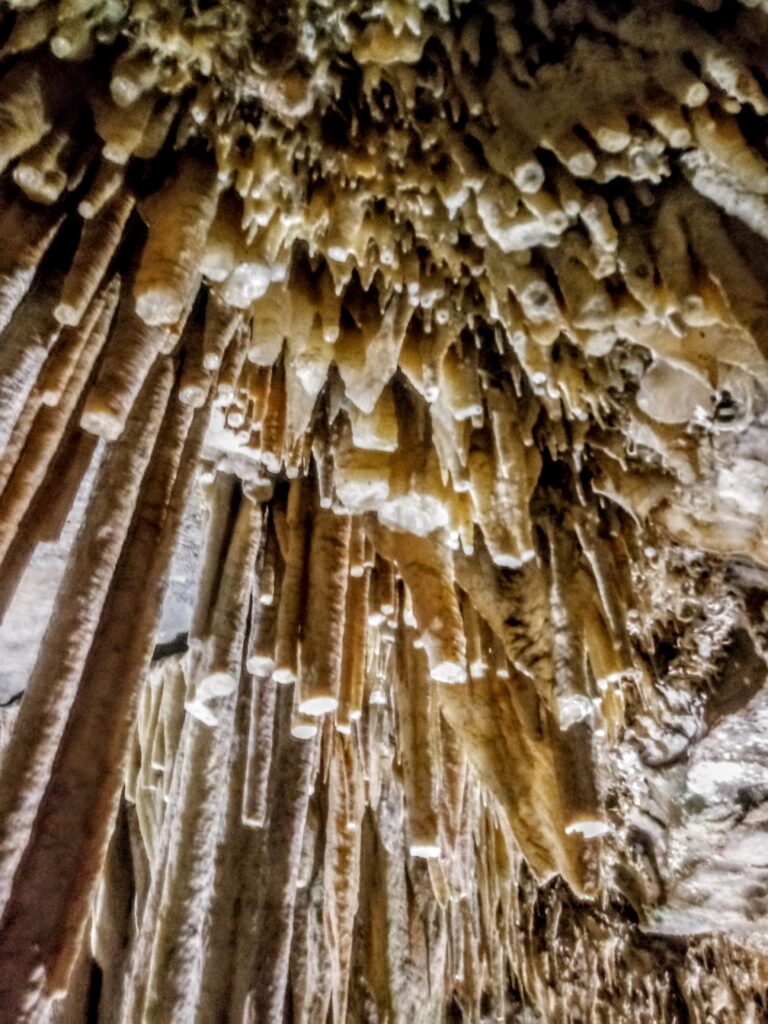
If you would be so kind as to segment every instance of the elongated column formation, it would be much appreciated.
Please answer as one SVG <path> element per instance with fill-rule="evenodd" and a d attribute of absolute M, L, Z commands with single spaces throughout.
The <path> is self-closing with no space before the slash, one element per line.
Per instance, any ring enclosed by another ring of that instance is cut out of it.
<path fill-rule="evenodd" d="M 488 3 L 281 4 L 0 0 L 0 618 L 10 622 L 42 551 L 61 537 L 78 492 L 87 505 L 22 702 L 0 707 L 0 1018 L 16 1021 L 418 1021 L 504 1019 L 534 1003 L 548 1019 L 705 1019 L 758 1021 L 764 1010 L 764 955 L 722 937 L 673 945 L 647 935 L 669 897 L 662 873 L 674 860 L 664 832 L 682 817 L 660 795 L 706 731 L 748 707 L 765 680 L 767 328 L 766 3 Z M 152 661 L 177 536 L 198 498 L 205 508 L 205 536 L 183 653 Z M 718 992 L 712 977 L 728 962 L 739 981 Z"/>

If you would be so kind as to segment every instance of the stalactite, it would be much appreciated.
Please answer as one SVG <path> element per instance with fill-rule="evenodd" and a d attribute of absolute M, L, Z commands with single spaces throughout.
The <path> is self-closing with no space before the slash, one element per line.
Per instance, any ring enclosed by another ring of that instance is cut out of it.
<path fill-rule="evenodd" d="M 194 691 L 187 703 L 187 709 L 206 721 L 209 712 L 207 705 L 211 699 L 224 697 L 234 692 L 239 675 L 252 581 L 252 575 L 261 529 L 261 511 L 257 503 L 243 497 L 238 508 L 219 575 L 217 592 L 210 616 L 210 635 L 206 639 L 206 648 L 201 664 L 200 678 L 195 681 Z"/>
<path fill-rule="evenodd" d="M 0 109 L 2 113 L 2 128 L 0 132 L 0 166 L 4 170 L 13 159 L 38 142 L 51 127 L 47 106 L 46 85 L 42 69 L 23 62 L 17 64 L 3 76 L 0 86 Z"/>
<path fill-rule="evenodd" d="M 54 313 L 61 324 L 77 325 L 97 290 L 121 239 L 134 205 L 134 197 L 128 192 L 118 193 L 103 210 L 84 224 L 82 234 L 75 257 L 65 279 L 59 300 Z"/>
<path fill-rule="evenodd" d="M 768 383 L 766 302 L 765 3 L 594 5 L 543 0 L 527 5 L 385 3 L 369 10 L 211 2 L 180 12 L 171 1 L 6 0 L 0 8 L 0 616 L 11 654 L 0 661 L 0 852 L 0 1006 L 8 1020 L 200 1021 L 524 1019 L 760 1021 L 765 1014 L 765 957 L 750 936 L 764 907 L 764 876 L 753 851 L 763 814 L 759 772 L 730 786 L 698 753 L 717 743 L 736 778 L 726 728 L 759 738 L 766 653 L 763 436 Z M 41 606 L 26 590 L 67 545 L 68 560 L 21 704 L 3 688 Z M 205 530 L 196 583 L 183 565 L 185 628 L 156 644 L 169 577 Z M 708 909 L 731 856 L 744 869 L 728 908 Z M 694 924 L 712 935 L 668 937 Z"/>
<path fill-rule="evenodd" d="M 256 827 L 263 827 L 267 820 L 267 801 L 269 774 L 271 759 L 275 705 L 277 694 L 274 676 L 262 677 L 255 675 L 251 678 L 250 712 L 247 749 L 246 781 L 243 793 L 242 820 L 246 824 Z"/>
<path fill-rule="evenodd" d="M 433 679 L 447 683 L 464 682 L 466 677 L 464 631 L 453 583 L 451 560 L 444 547 L 436 543 L 402 534 L 385 531 L 377 527 L 375 531 L 375 542 L 384 553 L 395 560 L 401 575 L 412 596 L 414 612 L 428 660 L 430 673 Z"/>
<path fill-rule="evenodd" d="M 431 692 L 434 686 L 429 676 L 426 656 L 423 648 L 414 644 L 415 636 L 412 631 L 407 631 L 403 623 L 400 630 L 396 680 L 398 685 L 396 692 L 399 743 L 403 765 L 405 799 L 408 822 L 407 828 L 409 853 L 413 856 L 432 858 L 440 854 L 433 747 L 433 727 L 435 698 Z"/>
<path fill-rule="evenodd" d="M 347 586 L 342 662 L 339 690 L 339 704 L 335 715 L 336 728 L 342 732 L 351 733 L 352 723 L 362 715 L 365 683 L 366 641 L 366 627 L 368 623 L 368 606 L 370 571 L 363 570 L 362 575 L 354 575 L 352 562 L 354 543 L 354 537 L 350 545 L 350 576 Z M 357 528 L 353 519 L 352 530 Z"/>
<path fill-rule="evenodd" d="M 47 379 L 39 396 L 41 403 L 29 427 L 12 432 L 6 451 L 6 459 L 15 449 L 21 448 L 15 460 L 8 459 L 7 480 L 0 499 L 3 519 L 3 528 L 0 534 L 0 553 L 4 557 L 22 518 L 45 478 L 48 467 L 71 424 L 71 418 L 80 400 L 83 388 L 100 354 L 114 305 L 106 296 L 104 302 L 95 304 L 94 317 L 89 317 L 79 328 L 70 328 L 70 336 L 60 338 L 62 352 L 69 348 L 67 363 L 74 363 L 71 373 L 67 375 L 61 395 L 56 404 L 42 403 L 49 393 L 56 374 L 47 375 L 46 371 L 59 352 L 54 351 L 40 373 Z"/>
<path fill-rule="evenodd" d="M 30 393 L 43 362 L 58 338 L 59 330 L 53 317 L 50 304 L 61 282 L 54 273 L 46 278 L 43 294 L 27 295 L 18 312 L 3 333 L 3 342 L 0 354 L 2 375 L 0 387 L 0 442 L 5 445 Z"/>
<path fill-rule="evenodd" d="M 300 478 L 289 485 L 286 519 L 287 546 L 285 552 L 286 567 L 278 608 L 276 632 L 274 677 L 277 682 L 288 683 L 296 680 L 298 668 L 298 649 L 297 644 L 305 587 L 305 560 L 307 552 L 307 482 Z"/>
<path fill-rule="evenodd" d="M 160 424 L 171 386 L 171 367 L 165 364 L 147 386 L 124 439 L 104 462 L 88 514 L 59 593 L 58 613 L 49 625 L 47 637 L 29 684 L 22 717 L 5 752 L 2 766 L 8 781 L 0 810 L 3 835 L 2 851 L 7 900 L 37 816 L 37 807 L 46 787 L 80 674 L 84 667 L 135 504 L 137 493 Z M 9 1014 L 20 1012 L 22 992 L 7 981 L 2 987 Z M 31 978 L 20 976 L 11 956 L 6 960 L 9 980 L 14 977 L 16 987 Z M 93 534 L 98 531 L 102 542 L 94 547 Z M 37 970 L 38 985 L 44 981 Z M 19 924 L 30 923 L 26 917 Z"/>
<path fill-rule="evenodd" d="M 307 585 L 307 603 L 302 643 L 299 709 L 305 713 L 323 715 L 337 708 L 342 662 L 351 521 L 349 516 L 338 515 L 329 510 L 319 509 L 314 516 L 309 544 L 309 557 Z"/>
<path fill-rule="evenodd" d="M 149 235 L 134 286 L 137 315 L 148 325 L 172 324 L 177 321 L 189 297 L 189 290 L 204 247 L 207 234 L 215 212 L 217 196 L 214 169 L 206 163 L 191 158 L 182 162 L 177 175 L 156 198 L 148 215 Z"/>
<path fill-rule="evenodd" d="M 253 972 L 252 985 L 251 1019 L 268 1021 L 278 1020 L 282 1017 L 289 963 L 293 915 L 305 817 L 317 752 L 317 740 L 299 740 L 282 736 L 275 768 L 280 794 L 279 804 L 273 807 L 265 841 L 264 873 L 261 880 L 259 906 L 259 934 L 250 960 Z"/>
<path fill-rule="evenodd" d="M 198 1000 L 201 980 L 198 939 L 208 905 L 214 866 L 215 838 L 222 808 L 220 793 L 227 763 L 227 754 L 233 726 L 235 699 L 232 694 L 217 699 L 215 706 L 216 727 L 191 717 L 187 719 L 182 739 L 184 758 L 177 803 L 174 809 L 170 841 L 177 856 L 167 862 L 161 899 L 160 926 L 153 941 L 146 998 L 142 1013 L 145 1020 L 160 1020 L 189 1015 Z"/>
<path fill-rule="evenodd" d="M 87 721 L 87 726 L 70 731 L 59 745 L 55 769 L 49 785 L 57 795 L 66 789 L 72 795 L 65 801 L 46 796 L 35 822 L 36 835 L 13 884 L 27 900 L 51 868 L 49 859 L 53 857 L 62 882 L 68 869 L 71 881 L 60 890 L 67 895 L 64 908 L 48 903 L 48 920 L 38 919 L 37 928 L 45 930 L 45 942 L 39 942 L 41 960 L 46 963 L 49 993 L 64 986 L 89 909 L 89 901 L 103 859 L 119 796 L 124 753 L 127 745 L 133 695 L 147 666 L 161 605 L 163 583 L 190 480 L 189 470 L 181 464 L 200 445 L 201 423 L 192 426 L 190 413 L 178 405 L 169 407 L 148 468 L 148 477 L 142 491 L 142 516 L 131 524 L 102 613 L 103 624 L 90 651 L 68 721 Z M 71 826 L 77 816 L 88 823 L 71 829 L 73 843 L 66 862 L 57 844 L 52 850 L 43 837 L 61 834 L 63 814 Z M 111 739 L 95 759 L 90 738 L 100 732 Z M 111 680 L 120 671 L 123 685 L 116 693 Z M 14 942 L 11 933 L 5 933 L 5 941 Z"/>
<path fill-rule="evenodd" d="M 363 803 L 360 770 L 355 749 L 349 738 L 334 735 L 329 781 L 324 870 L 324 912 L 331 962 L 331 986 L 334 1022 L 347 1020 L 347 1003 L 360 865 L 360 837 Z"/>

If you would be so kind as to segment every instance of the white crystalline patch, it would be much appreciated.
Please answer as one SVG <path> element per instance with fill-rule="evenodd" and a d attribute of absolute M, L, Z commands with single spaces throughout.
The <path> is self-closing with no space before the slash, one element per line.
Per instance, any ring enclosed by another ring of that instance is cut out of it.
<path fill-rule="evenodd" d="M 663 359 L 657 359 L 643 377 L 636 399 L 638 407 L 651 418 L 660 423 L 669 424 L 682 424 L 690 421 L 698 409 L 710 409 L 712 397 L 711 389 L 698 377 L 678 366 L 674 366 Z"/>
<path fill-rule="evenodd" d="M 246 668 L 251 674 L 260 678 L 268 678 L 272 673 L 274 669 L 274 662 L 273 658 L 261 655 L 252 655 L 247 659 Z"/>
<path fill-rule="evenodd" d="M 364 480 L 358 477 L 352 480 L 336 481 L 336 495 L 339 501 L 346 510 L 352 513 L 362 513 L 368 511 L 373 511 L 389 496 L 389 482 L 377 479 L 372 475 Z"/>
<path fill-rule="evenodd" d="M 454 662 L 444 661 L 433 666 L 430 671 L 430 676 L 435 682 L 439 682 L 447 684 L 458 684 L 466 682 L 467 674 L 464 667 Z"/>
<path fill-rule="evenodd" d="M 314 716 L 321 716 L 335 711 L 338 705 L 338 701 L 335 697 L 329 696 L 319 696 L 303 700 L 299 705 L 299 710 L 306 714 Z"/>
<path fill-rule="evenodd" d="M 228 696 L 235 691 L 237 685 L 237 681 L 234 675 L 230 672 L 223 671 L 212 673 L 204 677 L 198 685 L 196 697 L 198 701 L 207 701 L 215 698 Z"/>
<path fill-rule="evenodd" d="M 291 734 L 295 739 L 304 740 L 312 739 L 318 732 L 318 726 L 312 723 L 296 723 L 291 725 Z"/>
<path fill-rule="evenodd" d="M 592 720 L 593 712 L 592 702 L 588 697 L 579 695 L 572 695 L 558 701 L 559 722 L 561 729 L 566 729 L 579 722 Z"/>
<path fill-rule="evenodd" d="M 768 788 L 768 765 L 740 761 L 716 760 L 708 760 L 694 764 L 688 774 L 687 783 L 688 790 L 699 796 L 708 803 L 715 803 L 729 799 L 734 788 L 761 786 Z"/>
<path fill-rule="evenodd" d="M 600 819 L 590 819 L 577 821 L 570 824 L 564 830 L 567 835 L 578 834 L 582 835 L 586 839 L 593 839 L 607 834 L 612 830 L 609 823 Z"/>
<path fill-rule="evenodd" d="M 440 849 L 439 845 L 433 844 L 411 844 L 409 848 L 410 855 L 414 857 L 427 858 L 436 858 L 440 856 Z"/>
<path fill-rule="evenodd" d="M 422 495 L 411 492 L 402 498 L 385 502 L 379 511 L 379 520 L 383 525 L 395 530 L 409 532 L 420 537 L 424 537 L 448 525 L 449 513 L 442 501 L 427 495 Z"/>
<path fill-rule="evenodd" d="M 768 867 L 768 843 L 764 831 L 756 831 L 744 835 L 740 835 L 729 843 L 728 853 L 732 862 L 739 866 L 750 867 Z"/>
<path fill-rule="evenodd" d="M 764 510 L 768 488 L 768 468 L 764 464 L 752 459 L 737 458 L 731 465 L 721 468 L 717 475 L 717 493 L 724 500 L 732 502 L 745 514 L 758 515 Z"/>
<path fill-rule="evenodd" d="M 256 263 L 240 263 L 232 272 L 224 284 L 221 295 L 228 304 L 239 309 L 245 309 L 254 301 L 264 295 L 272 279 L 270 268 L 266 264 Z"/>
<path fill-rule="evenodd" d="M 212 727 L 218 725 L 218 719 L 209 706 L 200 700 L 194 699 L 185 703 L 185 709 L 187 713 L 196 718 L 203 724 Z"/>
<path fill-rule="evenodd" d="M 535 551 L 531 549 L 520 552 L 517 556 L 506 553 L 491 552 L 494 563 L 501 567 L 517 570 L 535 557 Z"/>

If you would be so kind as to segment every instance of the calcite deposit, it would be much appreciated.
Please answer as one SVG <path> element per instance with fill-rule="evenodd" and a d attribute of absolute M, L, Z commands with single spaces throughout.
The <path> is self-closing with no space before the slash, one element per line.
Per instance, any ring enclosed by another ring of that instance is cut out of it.
<path fill-rule="evenodd" d="M 487 0 L 287 0 L 0 0 L 0 697 L 0 1021 L 9 1024 L 363 1024 L 512 1021 L 755 1024 L 768 1020 L 768 524 L 768 4 L 763 0 Z"/>

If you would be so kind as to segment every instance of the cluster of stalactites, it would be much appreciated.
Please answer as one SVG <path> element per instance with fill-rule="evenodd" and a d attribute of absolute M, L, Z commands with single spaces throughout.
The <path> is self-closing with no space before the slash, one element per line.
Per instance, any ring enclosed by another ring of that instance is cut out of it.
<path fill-rule="evenodd" d="M 441 809 L 450 800 L 451 829 L 459 828 L 461 792 L 448 791 L 471 768 L 480 803 L 494 808 L 496 825 L 542 879 L 560 872 L 578 892 L 595 891 L 595 849 L 586 850 L 611 824 L 602 805 L 596 770 L 597 747 L 607 727 L 615 736 L 622 727 L 622 681 L 635 672 L 626 634 L 623 660 L 611 635 L 610 613 L 621 615 L 619 545 L 587 528 L 550 533 L 545 567 L 532 559 L 519 592 L 505 590 L 485 546 L 471 559 L 450 550 L 443 532 L 420 538 L 323 504 L 318 468 L 276 488 L 266 505 L 234 476 L 215 471 L 210 482 L 206 544 L 184 668 L 162 693 L 150 676 L 134 731 L 135 699 L 148 665 L 173 546 L 201 454 L 213 393 L 197 410 L 181 401 L 186 365 L 165 357 L 151 372 L 119 438 L 107 446 L 94 481 L 85 520 L 70 556 L 46 636 L 3 756 L 4 787 L 0 799 L 0 854 L 5 882 L 0 930 L 0 1008 L 11 1017 L 26 1006 L 39 1008 L 68 987 L 115 825 L 126 757 L 130 761 L 125 793 L 135 800 L 151 861 L 157 844 L 147 800 L 174 809 L 170 841 L 209 859 L 186 875 L 177 857 L 163 853 L 179 891 L 157 896 L 196 918 L 205 912 L 210 866 L 210 816 L 222 810 L 220 773 L 231 737 L 238 696 L 248 693 L 249 709 L 238 742 L 243 762 L 238 812 L 248 825 L 262 829 L 287 790 L 271 788 L 275 707 L 283 707 L 283 732 L 314 751 L 319 740 L 359 757 L 380 715 L 393 752 L 377 769 L 377 785 L 392 784 L 393 762 L 404 792 L 404 841 L 410 856 L 427 861 L 438 904 L 445 904 L 453 846 Z M 76 446 L 89 436 L 73 420 L 26 507 L 10 481 L 6 501 L 19 511 L 21 530 L 9 541 L 3 568 L 22 568 L 39 530 L 53 530 L 61 512 L 49 502 Z M 174 754 L 185 720 L 203 759 L 173 774 Z M 191 999 L 189 960 L 183 959 L 166 998 Z M 291 771 L 315 761 L 292 745 Z M 143 984 L 133 977 L 124 998 L 142 1000 Z M 45 912 L 24 913 L 31 900 L 45 900 Z M 194 811 L 183 811 L 189 787 Z M 583 551 L 589 537 L 592 569 Z M 147 943 L 158 929 L 148 922 Z"/>
<path fill-rule="evenodd" d="M 287 989 L 308 1020 L 331 1000 L 343 1019 L 356 906 L 373 947 L 356 998 L 406 1020 L 398 978 L 430 978 L 476 1019 L 482 991 L 502 1006 L 509 973 L 534 962 L 523 988 L 545 1006 L 563 958 L 533 954 L 530 923 L 511 941 L 508 909 L 519 849 L 539 881 L 561 874 L 579 894 L 594 893 L 602 835 L 613 822 L 601 796 L 598 758 L 625 728 L 625 705 L 657 712 L 652 603 L 638 576 L 644 531 L 716 553 L 768 558 L 760 510 L 734 509 L 731 478 L 718 476 L 715 455 L 762 413 L 767 318 L 761 267 L 746 260 L 723 212 L 767 237 L 768 166 L 755 134 L 766 113 L 763 9 L 744 9 L 721 22 L 709 2 L 687 19 L 661 5 L 614 18 L 578 4 L 446 8 L 386 3 L 369 13 L 292 8 L 283 19 L 234 2 L 182 17 L 180 5 L 62 3 L 3 4 L 0 86 L 0 608 L 4 615 L 37 544 L 57 537 L 89 464 L 99 461 L 86 513 L 4 758 L 0 808 L 0 1016 L 25 1020 L 82 976 L 87 922 L 98 963 L 123 963 L 126 891 L 115 887 L 131 844 L 139 916 L 124 977 L 113 971 L 109 1004 L 167 1021 L 218 1003 L 232 927 L 249 950 L 237 962 L 235 1018 L 273 1019 Z M 210 504 L 205 559 L 184 663 L 147 672 L 174 543 L 200 467 Z M 242 920 L 234 925 L 234 869 L 240 856 L 255 858 Z M 413 905 L 448 928 L 415 949 Z M 264 47 L 242 59 L 256 17 Z M 655 988 L 657 1019 L 676 1012 Z M 283 39 L 270 64 L 267 41 L 278 27 Z M 204 930 L 215 936 L 200 974 Z M 314 1010 L 308 992 L 329 978 Z"/>
<path fill-rule="evenodd" d="M 216 1006 L 228 1020 L 277 1019 L 288 1009 L 296 1022 L 370 1020 L 391 1013 L 429 1024 L 443 1020 L 451 1003 L 466 1020 L 477 1021 L 490 1011 L 499 1021 L 531 1004 L 552 1020 L 612 1014 L 618 1022 L 639 1016 L 672 1023 L 686 1010 L 695 1018 L 699 1001 L 719 999 L 723 1013 L 757 1024 L 764 964 L 716 939 L 692 945 L 683 957 L 660 941 L 655 948 L 616 912 L 580 909 L 559 882 L 542 889 L 533 881 L 520 856 L 504 810 L 483 785 L 471 756 L 425 680 L 413 680 L 396 641 L 387 685 L 373 672 L 361 710 L 347 729 L 329 715 L 311 721 L 296 710 L 300 684 L 275 683 L 260 660 L 254 674 L 244 666 L 231 693 L 208 697 L 218 721 L 212 733 L 188 704 L 202 676 L 198 649 L 156 664 L 145 680 L 127 775 L 122 825 L 129 833 L 137 865 L 146 858 L 151 871 L 142 884 L 120 895 L 134 901 L 135 926 L 115 917 L 111 874 L 102 882 L 92 929 L 92 955 L 107 966 L 109 993 L 122 991 L 123 1011 L 161 1018 L 187 1014 L 203 1022 Z M 206 837 L 189 856 L 181 856 L 181 843 L 202 828 Z M 251 607 L 250 635 L 268 608 Z M 112 958 L 116 936 L 122 936 L 124 955 Z M 192 891 L 201 893 L 203 908 L 183 898 Z"/>
<path fill-rule="evenodd" d="M 640 1008 L 660 1021 L 675 1020 L 685 1005 L 695 1012 L 701 984 L 716 990 L 717 975 L 702 979 L 702 958 L 727 958 L 742 980 L 723 1005 L 757 1022 L 752 995 L 760 986 L 759 962 L 715 946 L 690 950 L 681 966 L 662 944 L 654 950 L 619 914 L 596 909 L 585 923 L 562 887 L 536 888 L 518 850 L 535 863 L 547 815 L 549 851 L 557 841 L 557 827 L 574 811 L 572 775 L 590 770 L 547 716 L 472 603 L 435 558 L 433 579 L 426 578 L 424 542 L 389 533 L 372 521 L 321 508 L 314 479 L 299 478 L 263 506 L 247 497 L 234 477 L 219 474 L 211 483 L 204 561 L 187 651 L 155 663 L 142 678 L 125 770 L 112 775 L 112 786 L 124 789 L 91 901 L 82 902 L 76 928 L 69 891 L 58 896 L 69 931 L 49 927 L 56 914 L 37 924 L 37 957 L 58 967 L 45 993 L 29 987 L 24 996 L 39 1011 L 56 994 L 51 1012 L 78 1015 L 92 958 L 103 971 L 100 1013 L 125 1020 L 206 1019 L 215 1011 L 227 1020 L 278 1020 L 288 1010 L 296 1021 L 366 1019 L 389 1013 L 437 1023 L 453 1002 L 468 1021 L 519 1011 L 529 1000 L 549 1015 L 608 1012 L 630 1021 Z M 66 845 L 81 850 L 82 834 L 70 830 Z M 452 623 L 453 636 L 434 634 L 438 621 Z M 595 825 L 581 804 L 580 825 Z M 654 971 L 655 985 L 645 987 L 645 971 Z"/>
<path fill-rule="evenodd" d="M 690 512 L 684 491 L 697 469 L 697 434 L 747 422 L 765 380 L 765 292 L 722 223 L 713 201 L 764 233 L 759 214 L 768 185 L 768 165 L 743 130 L 765 111 L 761 61 L 747 31 L 759 14 L 745 11 L 719 35 L 669 12 L 653 21 L 633 12 L 615 22 L 582 12 L 605 41 L 579 35 L 557 64 L 545 61 L 543 42 L 574 14 L 543 7 L 527 30 L 500 11 L 464 10 L 456 25 L 417 8 L 323 38 L 360 65 L 363 85 L 356 112 L 344 87 L 320 89 L 299 121 L 269 108 L 247 119 L 206 62 L 197 66 L 197 91 L 168 70 L 184 61 L 177 20 L 136 18 L 116 27 L 138 36 L 115 61 L 107 91 L 83 51 L 60 49 L 62 24 L 101 32 L 109 13 L 63 4 L 18 11 L 6 41 L 0 85 L 0 162 L 8 181 L 2 233 L 17 240 L 3 255 L 0 324 L 26 312 L 7 342 L 6 432 L 45 355 L 92 330 L 95 295 L 108 292 L 96 335 L 109 338 L 103 371 L 81 411 L 83 429 L 108 439 L 118 436 L 142 381 L 159 355 L 173 351 L 191 320 L 199 331 L 201 283 L 208 296 L 202 349 L 188 367 L 183 399 L 196 405 L 222 362 L 211 435 L 243 478 L 306 471 L 311 451 L 334 466 L 333 497 L 354 514 L 377 509 L 384 524 L 422 534 L 445 528 L 452 546 L 471 552 L 477 524 L 498 566 L 515 568 L 532 555 L 527 505 L 539 474 L 541 448 L 588 466 L 598 490 L 642 520 L 651 512 L 679 541 L 729 553 L 750 533 L 749 552 L 763 558 L 764 540 L 750 521 L 717 531 L 706 516 Z M 18 352 L 31 328 L 36 339 L 36 360 Z M 500 31 L 485 69 L 489 17 Z M 77 245 L 75 258 L 61 280 L 62 253 Z M 426 43 L 429 32 L 446 56 L 443 63 Z M 315 430 L 320 396 L 331 408 Z M 50 402 L 65 378 L 48 385 Z"/>
<path fill-rule="evenodd" d="M 511 815 L 511 826 L 539 871 L 564 870 L 578 887 L 589 884 L 580 876 L 578 849 L 565 838 L 571 834 L 597 835 L 607 828 L 594 777 L 593 718 L 616 739 L 622 720 L 620 683 L 635 672 L 626 633 L 623 650 L 611 634 L 610 618 L 574 533 L 551 541 L 548 571 L 530 569 L 528 588 L 539 593 L 509 598 L 494 592 L 492 563 L 485 553 L 485 569 L 455 561 L 443 535 L 427 539 L 385 528 L 372 516 L 360 517 L 323 506 L 315 472 L 279 488 L 263 511 L 246 497 L 232 520 L 234 477 L 217 474 L 209 485 L 210 520 L 197 606 L 189 639 L 194 678 L 185 703 L 188 711 L 213 727 L 217 720 L 210 702 L 238 688 L 246 606 L 250 595 L 252 623 L 244 661 L 248 671 L 271 688 L 293 684 L 292 734 L 311 739 L 327 716 L 341 735 L 349 736 L 368 704 L 398 707 L 399 753 L 404 765 L 412 852 L 436 857 L 440 852 L 432 804 L 434 771 L 431 754 L 439 746 L 434 733 L 439 710 L 478 763 L 478 772 Z M 511 609 L 549 636 L 538 652 L 526 651 L 520 638 L 499 627 Z M 488 733 L 495 713 L 499 744 L 519 750 L 490 755 L 475 733 Z M 611 542 L 594 536 L 592 554 L 603 574 L 612 563 Z M 615 615 L 621 615 L 621 599 L 613 581 L 600 575 Z M 255 802 L 266 808 L 265 792 Z M 573 779 L 576 762 L 581 778 Z"/>
<path fill-rule="evenodd" d="M 555 1020 L 611 1013 L 615 1019 L 672 1021 L 716 998 L 723 1016 L 758 1024 L 761 962 L 715 940 L 682 952 L 641 934 L 617 909 L 579 904 L 557 880 L 542 888 L 532 877 L 518 849 L 535 861 L 526 802 L 540 815 L 562 813 L 565 791 L 551 764 L 566 745 L 544 717 L 491 632 L 455 585 L 427 587 L 396 538 L 374 524 L 320 508 L 312 481 L 301 478 L 265 507 L 247 498 L 234 478 L 220 475 L 212 482 L 204 564 L 187 651 L 154 663 L 139 681 L 135 728 L 128 739 L 128 756 L 111 764 L 111 786 L 122 795 L 109 820 L 90 817 L 88 839 L 101 829 L 102 855 L 91 893 L 73 914 L 72 890 L 62 888 L 33 933 L 39 965 L 23 993 L 25 1005 L 53 1020 L 82 1018 L 93 962 L 101 973 L 99 1020 L 281 1020 L 375 1020 L 387 1014 L 437 1024 L 453 1006 L 466 1020 L 503 1019 L 531 1004 Z M 418 619 L 438 591 L 445 613 L 464 616 L 464 638 L 453 642 L 451 666 L 466 666 L 464 682 L 431 655 L 435 638 L 420 630 Z M 8 948 L 0 929 L 0 997 L 12 1008 Z M 82 833 L 71 827 L 62 838 L 82 885 Z M 101 702 L 115 701 L 111 677 L 101 682 Z M 570 761 L 566 773 L 585 772 L 585 764 Z M 22 887 L 35 879 L 22 864 Z"/>

